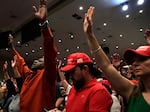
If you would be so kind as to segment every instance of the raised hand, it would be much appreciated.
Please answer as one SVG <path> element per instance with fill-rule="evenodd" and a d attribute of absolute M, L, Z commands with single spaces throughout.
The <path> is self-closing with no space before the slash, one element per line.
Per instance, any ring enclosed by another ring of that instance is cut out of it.
<path fill-rule="evenodd" d="M 13 36 L 10 34 L 9 33 L 8 40 L 8 44 L 12 44 L 13 42 Z"/>
<path fill-rule="evenodd" d="M 10 79 L 9 75 L 7 71 L 8 65 L 7 61 L 5 61 L 3 65 L 3 69 L 4 75 L 5 80 L 6 80 Z"/>
<path fill-rule="evenodd" d="M 11 60 L 11 67 L 12 67 L 14 72 L 14 76 L 17 78 L 20 78 L 21 76 L 21 75 L 18 70 L 17 65 L 17 55 L 15 55 L 13 60 Z"/>
<path fill-rule="evenodd" d="M 86 14 L 85 12 L 85 15 L 83 27 L 85 33 L 91 34 L 92 32 L 92 28 L 93 22 L 92 18 L 93 20 L 94 7 L 90 7 L 87 12 Z"/>
<path fill-rule="evenodd" d="M 8 44 L 12 50 L 16 50 L 15 49 L 13 42 L 13 37 L 10 33 L 8 37 Z"/>
<path fill-rule="evenodd" d="M 150 37 L 150 30 L 148 29 L 147 29 L 144 34 L 144 36 L 145 38 Z"/>
<path fill-rule="evenodd" d="M 13 60 L 11 60 L 11 67 L 13 68 L 17 67 L 17 55 L 15 55 Z"/>
<path fill-rule="evenodd" d="M 38 8 L 34 6 L 33 7 L 35 17 L 41 22 L 45 21 L 47 16 L 47 10 L 46 3 L 47 5 L 47 0 L 40 0 L 40 4 Z"/>
<path fill-rule="evenodd" d="M 58 62 L 58 69 L 60 69 L 62 64 L 62 61 L 60 59 Z"/>
<path fill-rule="evenodd" d="M 111 57 L 112 59 L 112 63 L 114 67 L 118 68 L 120 65 L 122 61 L 120 58 L 120 55 L 118 53 L 114 53 Z"/>
<path fill-rule="evenodd" d="M 150 30 L 148 29 L 147 29 L 144 34 L 145 40 L 146 38 L 147 44 L 149 44 L 150 46 Z"/>
<path fill-rule="evenodd" d="M 8 67 L 8 64 L 6 60 L 3 65 L 3 72 L 6 72 Z"/>

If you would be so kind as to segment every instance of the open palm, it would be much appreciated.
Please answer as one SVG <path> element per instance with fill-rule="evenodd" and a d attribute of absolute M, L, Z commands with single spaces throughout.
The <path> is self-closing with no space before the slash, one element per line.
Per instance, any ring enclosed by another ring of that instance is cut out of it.
<path fill-rule="evenodd" d="M 93 17 L 94 7 L 90 7 L 87 12 L 86 14 L 85 12 L 85 15 L 83 27 L 85 33 L 91 33 L 92 31 L 92 23 L 93 25 L 92 21 Z"/>

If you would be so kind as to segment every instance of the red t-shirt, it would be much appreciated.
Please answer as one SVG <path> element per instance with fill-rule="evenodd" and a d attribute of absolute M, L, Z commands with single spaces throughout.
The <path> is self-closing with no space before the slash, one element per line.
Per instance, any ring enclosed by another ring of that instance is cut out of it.
<path fill-rule="evenodd" d="M 102 84 L 96 81 L 98 80 L 94 79 L 92 80 L 82 88 L 78 91 L 75 90 L 73 86 L 71 89 L 68 97 L 66 108 L 66 112 L 109 112 L 112 104 L 112 100 L 111 96 L 107 90 L 101 85 Z"/>

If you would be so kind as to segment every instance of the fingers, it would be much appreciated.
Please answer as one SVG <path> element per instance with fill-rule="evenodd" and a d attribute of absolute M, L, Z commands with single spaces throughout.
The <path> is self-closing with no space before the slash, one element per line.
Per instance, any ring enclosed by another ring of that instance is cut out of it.
<path fill-rule="evenodd" d="M 114 53 L 111 57 L 113 59 L 120 59 L 120 55 L 118 53 Z"/>
<path fill-rule="evenodd" d="M 15 66 L 14 65 L 14 60 L 11 60 L 11 67 Z"/>
<path fill-rule="evenodd" d="M 3 65 L 3 71 L 5 72 L 7 69 L 8 64 L 6 60 Z"/>
<path fill-rule="evenodd" d="M 14 61 L 18 62 L 17 61 L 17 55 L 14 56 Z"/>
<path fill-rule="evenodd" d="M 37 8 L 34 6 L 32 6 L 34 13 L 38 12 L 37 11 Z"/>
<path fill-rule="evenodd" d="M 61 66 L 62 62 L 63 61 L 59 60 L 58 67 L 59 69 Z"/>
<path fill-rule="evenodd" d="M 9 62 L 5 61 L 5 64 L 8 65 L 8 63 Z"/>
<path fill-rule="evenodd" d="M 91 5 L 87 12 L 87 14 L 89 18 L 89 20 L 92 20 L 94 9 L 93 5 L 92 7 Z"/>
<path fill-rule="evenodd" d="M 13 42 L 13 37 L 10 33 L 8 37 L 8 42 L 11 43 Z"/>
<path fill-rule="evenodd" d="M 40 0 L 40 6 L 46 5 L 47 4 L 47 0 Z"/>
<path fill-rule="evenodd" d="M 11 60 L 11 64 L 13 64 L 14 60 Z"/>
<path fill-rule="evenodd" d="M 15 59 L 11 60 L 11 66 L 14 67 L 16 66 L 17 60 L 17 56 L 16 54 L 13 58 Z"/>
<path fill-rule="evenodd" d="M 10 35 L 9 33 L 9 37 L 12 37 L 11 33 Z"/>
<path fill-rule="evenodd" d="M 8 38 L 11 38 L 9 39 L 13 38 L 12 33 L 11 35 L 10 33 Z"/>

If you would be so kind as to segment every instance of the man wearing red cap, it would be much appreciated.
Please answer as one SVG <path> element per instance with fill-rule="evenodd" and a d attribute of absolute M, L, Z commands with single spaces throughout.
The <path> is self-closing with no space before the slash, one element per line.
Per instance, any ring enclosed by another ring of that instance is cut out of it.
<path fill-rule="evenodd" d="M 98 65 L 102 70 L 104 73 L 104 74 L 110 83 L 116 91 L 116 92 L 122 96 L 123 96 L 127 103 L 127 112 L 150 112 L 150 46 L 141 46 L 135 50 L 133 49 L 129 49 L 124 53 L 124 57 L 126 61 L 128 64 L 132 64 L 134 75 L 139 79 L 138 84 L 139 85 L 136 85 L 129 80 L 122 76 L 111 63 L 109 59 L 104 52 L 101 47 L 96 38 L 92 29 L 93 25 L 92 21 L 93 19 L 94 7 L 90 7 L 85 15 L 84 24 L 84 32 L 86 33 L 89 46 L 92 51 L 92 53 L 95 57 Z"/>
<path fill-rule="evenodd" d="M 87 54 L 78 52 L 76 53 L 70 54 L 67 59 L 67 65 L 61 68 L 61 71 L 66 72 L 70 75 L 72 76 L 73 84 L 73 86 L 70 91 L 67 102 L 66 109 L 67 112 L 109 112 L 112 104 L 112 99 L 110 95 L 106 89 L 100 84 L 102 83 L 97 82 L 96 78 L 94 78 L 94 72 L 95 68 L 93 66 L 93 62 Z"/>

